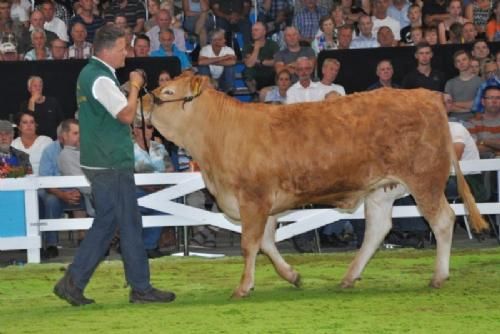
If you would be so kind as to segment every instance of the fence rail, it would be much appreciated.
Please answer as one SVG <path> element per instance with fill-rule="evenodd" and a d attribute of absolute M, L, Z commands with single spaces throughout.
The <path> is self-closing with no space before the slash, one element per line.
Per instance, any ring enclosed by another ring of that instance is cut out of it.
<path fill-rule="evenodd" d="M 241 234 L 241 227 L 225 218 L 224 214 L 211 212 L 172 201 L 206 187 L 199 173 L 162 173 L 160 174 L 135 174 L 136 185 L 159 185 L 163 184 L 172 186 L 140 198 L 139 205 L 170 214 L 168 215 L 143 216 L 143 227 L 211 225 L 236 232 Z M 87 180 L 82 176 L 40 177 L 29 176 L 24 178 L 14 179 L 0 179 L 0 191 L 25 191 L 25 213 L 26 235 L 13 237 L 0 237 L 0 250 L 27 249 L 28 263 L 40 263 L 41 232 L 50 231 L 84 230 L 90 228 L 93 218 L 83 218 L 39 219 L 37 189 L 52 188 L 67 188 L 88 186 Z M 276 241 L 281 241 L 305 232 L 342 219 L 360 219 L 364 218 L 363 204 L 352 213 L 345 213 L 332 209 L 318 209 L 296 210 L 287 211 L 278 217 L 278 222 L 291 222 L 278 227 L 276 234 Z M 483 160 L 461 162 L 462 171 L 495 171 L 500 175 L 500 159 L 487 159 Z M 415 206 L 398 206 L 393 209 L 392 217 L 415 217 L 421 215 Z M 484 214 L 500 214 L 500 199 L 496 202 L 478 204 L 479 211 Z M 451 204 L 457 215 L 465 215 L 464 208 L 462 204 Z M 500 189 L 500 177 L 498 179 Z"/>

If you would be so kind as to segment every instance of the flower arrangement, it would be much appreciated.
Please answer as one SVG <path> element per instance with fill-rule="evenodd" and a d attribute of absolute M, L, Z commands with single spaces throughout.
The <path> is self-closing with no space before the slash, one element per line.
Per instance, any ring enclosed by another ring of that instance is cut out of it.
<path fill-rule="evenodd" d="M 28 170 L 24 167 L 18 165 L 17 158 L 14 156 L 10 158 L 1 158 L 0 161 L 0 178 L 14 178 L 23 177 L 32 172 Z"/>

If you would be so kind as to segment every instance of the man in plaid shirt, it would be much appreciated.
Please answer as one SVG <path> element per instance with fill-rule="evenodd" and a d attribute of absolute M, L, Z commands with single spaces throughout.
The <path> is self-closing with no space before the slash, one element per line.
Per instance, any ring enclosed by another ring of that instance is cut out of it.
<path fill-rule="evenodd" d="M 317 5 L 318 0 L 304 0 L 304 6 L 294 17 L 293 21 L 293 25 L 298 29 L 303 40 L 310 42 L 313 40 L 319 28 L 319 21 L 321 17 L 329 15 L 326 8 Z"/>

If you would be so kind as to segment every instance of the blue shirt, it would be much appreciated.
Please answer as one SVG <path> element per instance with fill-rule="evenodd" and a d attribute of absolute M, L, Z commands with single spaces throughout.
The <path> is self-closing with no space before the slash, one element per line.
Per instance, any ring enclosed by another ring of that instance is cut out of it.
<path fill-rule="evenodd" d="M 307 8 L 304 8 L 297 13 L 293 20 L 293 25 L 299 30 L 301 37 L 308 39 L 314 39 L 315 35 L 319 28 L 319 22 L 322 17 L 329 15 L 326 9 L 318 5 L 315 10 L 311 11 Z"/>
<path fill-rule="evenodd" d="M 486 88 L 491 86 L 500 88 L 500 78 L 495 75 L 495 76 L 487 80 L 480 85 L 477 92 L 472 105 L 471 109 L 473 112 L 477 112 L 481 113 L 484 112 L 484 107 L 481 102 L 482 97 Z"/>
<path fill-rule="evenodd" d="M 185 52 L 180 51 L 175 45 L 172 45 L 172 50 L 171 54 L 167 54 L 166 50 L 164 48 L 161 44 L 160 48 L 150 53 L 150 56 L 155 57 L 159 57 L 174 56 L 180 59 L 181 70 L 185 70 L 191 68 L 192 66 Z"/>
<path fill-rule="evenodd" d="M 61 143 L 57 140 L 47 146 L 44 150 L 41 156 L 39 168 L 39 176 L 60 176 L 60 172 L 58 164 L 58 159 L 62 149 Z"/>
<path fill-rule="evenodd" d="M 380 46 L 376 38 L 372 36 L 373 37 L 367 37 L 365 36 L 360 34 L 353 39 L 350 45 L 350 49 L 369 48 L 373 48 L 378 47 Z"/>

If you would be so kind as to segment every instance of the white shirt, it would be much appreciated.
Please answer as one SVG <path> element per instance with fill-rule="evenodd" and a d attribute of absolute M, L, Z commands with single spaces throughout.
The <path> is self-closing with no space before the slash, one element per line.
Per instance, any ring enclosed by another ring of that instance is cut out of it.
<path fill-rule="evenodd" d="M 345 89 L 343 86 L 333 83 L 330 85 L 329 86 L 324 84 L 320 82 L 318 83 L 326 89 L 330 88 L 331 90 L 327 92 L 336 91 L 339 95 L 344 96 L 346 95 Z"/>
<path fill-rule="evenodd" d="M 97 78 L 94 82 L 92 88 L 92 93 L 94 98 L 101 103 L 108 112 L 116 119 L 118 113 L 124 108 L 125 108 L 128 103 L 127 99 L 120 89 L 115 83 L 114 81 L 107 77 L 102 76 Z M 116 76 L 114 68 L 110 66 L 100 59 L 96 57 L 92 57 L 96 60 L 102 63 L 111 70 L 114 76 Z"/>
<path fill-rule="evenodd" d="M 372 16 L 373 25 L 372 32 L 372 36 L 377 36 L 378 31 L 380 27 L 384 26 L 388 26 L 394 34 L 395 40 L 399 41 L 400 39 L 400 25 L 399 21 L 398 21 L 393 18 L 389 16 L 387 16 L 383 19 L 379 19 L 374 16 Z"/>
<path fill-rule="evenodd" d="M 209 58 L 219 57 L 227 55 L 235 55 L 235 54 L 234 50 L 230 47 L 226 46 L 222 47 L 218 55 L 215 54 L 213 50 L 211 45 L 205 45 L 200 51 L 199 56 L 201 56 Z M 212 78 L 216 80 L 220 78 L 223 72 L 224 68 L 224 66 L 216 65 L 209 65 L 210 70 Z"/>
<path fill-rule="evenodd" d="M 150 40 L 150 51 L 154 51 L 160 48 L 159 34 L 160 30 L 159 26 L 156 25 L 150 29 L 146 34 Z M 180 51 L 186 52 L 185 39 L 183 30 L 178 28 L 172 28 L 174 35 L 174 43 Z"/>
<path fill-rule="evenodd" d="M 60 39 L 66 42 L 70 41 L 69 40 L 66 23 L 57 17 L 53 16 L 55 17 L 49 22 L 45 22 L 44 25 L 44 29 L 55 33 L 58 37 Z"/>
<path fill-rule="evenodd" d="M 448 122 L 449 126 L 453 143 L 461 143 L 465 145 L 463 153 L 460 159 L 461 161 L 468 160 L 479 160 L 480 158 L 479 152 L 475 142 L 468 130 L 460 123 L 456 122 Z M 479 172 L 464 172 L 464 174 L 476 174 Z M 454 171 L 452 167 L 452 172 L 454 175 Z"/>
<path fill-rule="evenodd" d="M 326 86 L 319 82 L 313 82 L 311 81 L 308 87 L 304 87 L 300 84 L 300 80 L 290 87 L 287 91 L 286 104 L 290 104 L 303 102 L 307 102 L 322 101 L 328 93 L 334 90 L 334 87 L 330 86 Z"/>
<path fill-rule="evenodd" d="M 39 175 L 39 169 L 41 157 L 43 152 L 45 148 L 53 142 L 51 138 L 43 135 L 37 137 L 32 145 L 28 148 L 25 147 L 22 142 L 20 137 L 15 138 L 11 143 L 11 147 L 13 147 L 28 154 L 34 175 Z"/>

